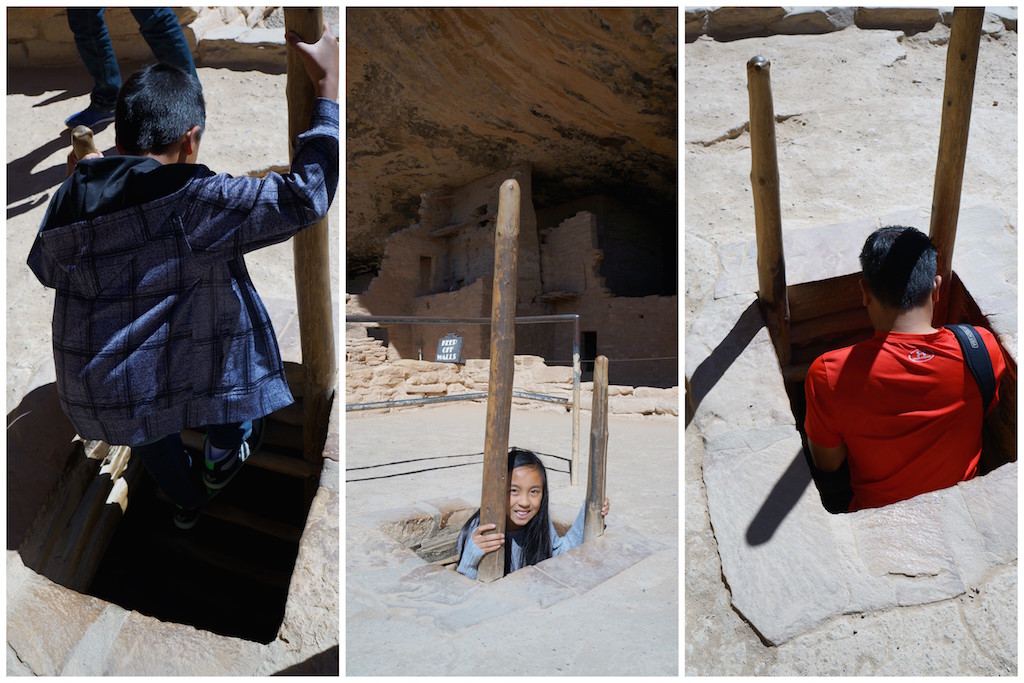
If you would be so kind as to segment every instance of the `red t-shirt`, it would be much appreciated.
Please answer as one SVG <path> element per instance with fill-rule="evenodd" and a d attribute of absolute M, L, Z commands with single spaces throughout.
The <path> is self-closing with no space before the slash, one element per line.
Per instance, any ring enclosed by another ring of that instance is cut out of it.
<path fill-rule="evenodd" d="M 849 510 L 878 507 L 971 479 L 976 473 L 981 452 L 982 398 L 976 381 L 966 366 L 958 340 L 950 330 L 943 328 L 932 334 L 922 335 L 877 331 L 871 340 L 823 354 L 812 363 L 805 380 L 807 407 L 805 430 L 809 440 L 829 449 L 846 443 L 853 495 Z M 988 330 L 977 328 L 987 347 L 996 379 L 996 393 L 989 410 L 998 402 L 998 385 L 1006 367 L 996 340 Z"/>

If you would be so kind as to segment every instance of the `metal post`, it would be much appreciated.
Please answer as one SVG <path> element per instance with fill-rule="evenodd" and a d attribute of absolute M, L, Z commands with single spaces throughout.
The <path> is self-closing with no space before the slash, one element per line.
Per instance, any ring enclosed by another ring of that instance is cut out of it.
<path fill-rule="evenodd" d="M 306 461 L 317 461 L 321 459 L 326 436 L 330 409 L 337 374 L 330 278 L 330 248 L 328 236 L 328 220 L 324 218 L 293 237 L 294 267 L 302 360 L 305 377 L 303 393 L 303 450 Z M 300 134 L 308 129 L 315 98 L 313 86 L 296 52 L 288 49 L 286 91 L 288 110 L 288 127 L 290 147 Z M 318 8 L 284 8 L 285 31 L 293 31 L 305 42 L 316 42 L 323 35 L 322 10 Z"/>
<path fill-rule="evenodd" d="M 580 416 L 581 416 L 580 403 L 581 372 L 579 318 L 577 314 L 573 322 L 572 370 L 573 374 L 572 427 L 572 444 L 570 474 L 570 484 L 574 487 L 578 485 Z"/>
<path fill-rule="evenodd" d="M 947 322 L 951 279 L 951 263 L 956 234 L 973 94 L 984 14 L 984 8 L 955 8 L 947 51 L 945 83 L 939 145 L 931 211 L 930 236 L 938 251 L 938 273 L 942 278 L 939 300 L 933 314 L 933 324 L 940 325 Z"/>
<path fill-rule="evenodd" d="M 608 433 L 608 359 L 604 356 L 598 356 L 595 361 L 588 480 L 585 514 L 584 543 L 603 535 L 604 525 L 600 512 L 605 498 L 606 460 Z"/>
<path fill-rule="evenodd" d="M 757 250 L 757 263 L 759 287 L 758 296 L 782 366 L 790 362 L 791 353 L 789 339 L 789 316 L 783 248 L 774 111 L 770 79 L 770 61 L 762 56 L 754 56 L 747 64 L 750 119 L 751 170 Z"/>
<path fill-rule="evenodd" d="M 516 292 L 520 201 L 520 189 L 516 180 L 504 180 L 499 190 L 498 212 L 496 221 L 489 378 L 480 524 L 495 524 L 497 533 L 504 533 L 509 498 L 507 476 L 508 444 L 514 369 Z M 484 556 L 478 567 L 478 579 L 484 582 L 491 582 L 504 576 L 504 551 L 495 551 Z"/>

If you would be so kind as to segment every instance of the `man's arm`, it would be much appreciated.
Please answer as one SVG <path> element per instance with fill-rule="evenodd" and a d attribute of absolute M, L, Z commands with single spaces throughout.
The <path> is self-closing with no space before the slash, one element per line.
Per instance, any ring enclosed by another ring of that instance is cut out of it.
<path fill-rule="evenodd" d="M 808 445 L 814 465 L 820 470 L 827 472 L 833 472 L 839 469 L 839 468 L 847 456 L 847 447 L 843 442 L 839 446 L 830 448 L 821 446 L 815 443 L 808 438 Z"/>

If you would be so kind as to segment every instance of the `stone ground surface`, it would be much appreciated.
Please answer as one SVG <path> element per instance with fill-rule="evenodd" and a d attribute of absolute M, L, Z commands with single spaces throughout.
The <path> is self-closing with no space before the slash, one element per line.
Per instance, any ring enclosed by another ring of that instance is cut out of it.
<path fill-rule="evenodd" d="M 26 569 L 14 548 L 8 548 L 7 612 L 22 615 L 23 622 L 8 625 L 8 673 L 71 673 L 155 674 L 176 672 L 195 675 L 272 673 L 294 666 L 301 671 L 328 670 L 338 662 L 338 447 L 328 452 L 319 494 L 310 512 L 281 638 L 267 647 L 161 622 L 74 594 Z M 62 181 L 70 138 L 62 120 L 88 105 L 89 79 L 83 67 L 77 68 L 10 70 L 7 79 L 7 200 L 6 261 L 7 290 L 7 410 L 10 415 L 34 389 L 45 388 L 55 380 L 49 334 L 54 293 L 38 284 L 24 262 L 51 195 Z M 198 160 L 216 171 L 240 175 L 288 164 L 285 74 L 244 68 L 245 44 L 232 46 L 232 53 L 242 65 L 231 68 L 198 67 L 207 102 L 207 125 Z M 297 330 L 291 242 L 251 253 L 246 263 L 275 323 L 286 361 L 301 361 Z M 34 462 L 42 474 L 36 504 L 59 472 L 63 463 Z M 97 147 L 112 154 L 114 131 L 111 125 L 97 132 Z M 340 246 L 338 206 L 332 207 L 329 223 L 330 242 Z M 339 268 L 331 268 L 336 328 L 338 324 Z M 213 652 L 231 652 L 231 657 L 195 658 L 197 643 Z M 12 635 L 20 638 L 24 653 L 12 648 Z M 121 64 L 124 75 L 139 65 Z M 60 649 L 52 645 L 64 637 L 68 640 Z M 335 411 L 334 426 L 337 431 L 341 412 Z M 140 642 L 152 647 L 140 651 Z"/>
<path fill-rule="evenodd" d="M 793 535 L 812 494 L 781 474 L 793 457 L 793 419 L 784 400 L 778 401 L 779 378 L 763 329 L 749 311 L 757 281 L 750 283 L 749 245 L 754 236 L 752 204 L 745 63 L 758 53 L 771 59 L 781 187 L 783 229 L 817 245 L 817 249 L 786 251 L 790 283 L 857 271 L 856 250 L 821 237 L 838 224 L 852 224 L 862 240 L 875 224 L 900 216 L 913 225 L 927 228 L 937 148 L 948 29 L 939 27 L 908 39 L 898 32 L 849 29 L 828 35 L 761 38 L 722 43 L 701 39 L 685 46 L 685 255 L 687 376 L 696 410 L 685 429 L 685 669 L 687 674 L 887 674 L 1015 675 L 1017 671 L 1017 583 L 1015 502 L 988 517 L 998 528 L 988 537 L 981 523 L 983 552 L 966 558 L 970 565 L 997 546 L 996 537 L 1015 541 L 983 559 L 991 563 L 961 572 L 963 586 L 922 605 L 898 598 L 889 606 L 825 609 L 846 586 L 805 582 L 802 590 L 820 595 L 797 594 L 790 599 L 823 614 L 768 646 L 734 604 L 742 593 L 754 596 L 743 608 L 750 614 L 781 598 L 772 586 L 801 585 L 790 573 L 817 536 L 804 543 Z M 979 272 L 967 286 L 976 297 L 1009 350 L 1016 355 L 1017 154 L 1016 33 L 1002 32 L 982 39 L 953 270 Z M 724 499 L 714 492 L 737 487 L 740 473 L 727 468 L 729 447 L 756 454 L 742 471 L 752 488 L 786 500 L 792 511 L 749 526 L 748 502 Z M 934 556 L 918 568 L 925 581 L 952 580 L 962 537 L 956 536 L 944 565 Z M 775 567 L 750 567 L 751 553 L 774 543 L 789 544 L 787 564 Z M 1013 464 L 1009 490 L 994 496 L 1015 501 L 1016 472 Z M 729 443 L 729 433 L 739 426 L 743 443 Z M 999 489 L 1000 478 L 972 485 Z M 956 496 L 946 492 L 935 498 L 950 501 Z M 918 502 L 899 509 L 921 511 Z"/>
<path fill-rule="evenodd" d="M 452 570 L 428 564 L 380 530 L 384 525 L 454 507 L 479 507 L 486 408 L 483 403 L 459 403 L 390 412 L 352 412 L 346 419 L 346 675 L 483 675 L 495 673 L 534 675 L 674 675 L 678 673 L 678 419 L 672 416 L 610 417 L 606 493 L 612 504 L 604 537 L 490 584 L 472 581 Z M 571 415 L 566 412 L 515 408 L 512 414 L 509 443 L 567 459 L 571 453 Z M 542 457 L 549 470 L 552 518 L 571 524 L 586 495 L 589 410 L 581 421 L 579 486 L 571 487 L 566 463 L 550 457 Z M 494 649 L 511 645 L 524 656 L 487 657 Z"/>

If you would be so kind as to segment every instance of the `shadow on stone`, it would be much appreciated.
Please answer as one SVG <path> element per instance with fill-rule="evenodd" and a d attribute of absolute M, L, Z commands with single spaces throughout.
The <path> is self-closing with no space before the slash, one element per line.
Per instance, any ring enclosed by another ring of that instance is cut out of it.
<path fill-rule="evenodd" d="M 697 368 L 687 384 L 686 390 L 685 427 L 689 425 L 701 402 L 748 345 L 765 323 L 756 298 L 742 313 L 731 330 L 722 341 Z"/>
<path fill-rule="evenodd" d="M 9 550 L 17 550 L 24 539 L 25 534 L 53 487 L 58 481 L 75 449 L 74 438 L 77 432 L 62 411 L 55 385 L 51 383 L 32 390 L 8 416 L 7 439 L 7 545 Z"/>
<path fill-rule="evenodd" d="M 282 670 L 272 675 L 279 676 L 332 675 L 337 676 L 340 672 L 340 665 L 339 644 L 315 655 L 304 661 Z"/>
<path fill-rule="evenodd" d="M 747 529 L 746 538 L 748 545 L 755 546 L 768 542 L 786 517 L 795 507 L 811 480 L 811 476 L 801 450 L 795 456 L 789 466 L 773 487 L 769 494 Z"/>

